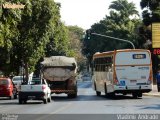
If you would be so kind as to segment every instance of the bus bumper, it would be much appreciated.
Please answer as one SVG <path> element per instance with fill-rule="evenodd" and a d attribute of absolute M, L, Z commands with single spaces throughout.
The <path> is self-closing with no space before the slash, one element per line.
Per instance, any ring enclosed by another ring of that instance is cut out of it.
<path fill-rule="evenodd" d="M 114 87 L 115 93 L 126 93 L 139 92 L 143 93 L 152 91 L 152 87 L 154 86 L 150 85 L 146 85 L 132 86 L 117 86 L 115 85 Z"/>

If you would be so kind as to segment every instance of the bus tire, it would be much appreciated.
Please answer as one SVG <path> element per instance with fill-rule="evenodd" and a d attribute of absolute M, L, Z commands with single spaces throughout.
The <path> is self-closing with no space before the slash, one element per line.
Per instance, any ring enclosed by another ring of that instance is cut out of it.
<path fill-rule="evenodd" d="M 138 94 L 133 92 L 132 94 L 133 98 L 137 98 L 138 96 Z"/>
<path fill-rule="evenodd" d="M 105 83 L 104 88 L 106 97 L 107 95 L 107 88 Z"/>
<path fill-rule="evenodd" d="M 101 95 L 101 92 L 97 91 L 96 85 L 94 81 L 95 92 L 96 90 L 96 95 L 99 96 Z"/>
<path fill-rule="evenodd" d="M 138 97 L 142 97 L 142 93 L 138 93 L 137 97 L 138 95 Z"/>
<path fill-rule="evenodd" d="M 113 98 L 111 97 L 115 97 L 115 93 L 113 92 L 109 93 L 107 93 L 107 96 Z"/>
<path fill-rule="evenodd" d="M 96 83 L 94 81 L 94 88 L 96 92 Z"/>
<path fill-rule="evenodd" d="M 101 92 L 97 91 L 96 90 L 96 95 L 99 96 L 101 95 Z"/>

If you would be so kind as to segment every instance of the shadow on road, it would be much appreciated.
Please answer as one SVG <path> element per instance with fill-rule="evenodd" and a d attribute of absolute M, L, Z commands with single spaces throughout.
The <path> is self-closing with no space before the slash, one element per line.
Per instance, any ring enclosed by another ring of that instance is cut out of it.
<path fill-rule="evenodd" d="M 10 100 L 9 101 L 6 97 L 6 99 L 4 98 L 2 99 L 1 97 L 0 101 L 0 105 L 26 105 L 24 104 L 19 104 L 19 103 L 18 99 Z M 31 104 L 31 105 L 36 104 L 44 104 L 43 101 L 35 100 L 28 100 L 26 104 L 28 105 Z M 49 104 L 49 103 L 48 102 L 48 104 Z"/>
<path fill-rule="evenodd" d="M 55 102 L 63 102 L 78 101 L 104 101 L 119 100 L 123 100 L 128 99 L 126 100 L 133 99 L 144 99 L 142 98 L 134 98 L 131 96 L 116 95 L 115 97 L 107 96 L 103 95 L 99 96 L 93 95 L 78 95 L 77 98 L 69 98 L 66 96 L 52 96 L 52 100 Z"/>
<path fill-rule="evenodd" d="M 139 107 L 141 109 L 145 110 L 149 109 L 160 110 L 160 104 L 154 104 L 150 105 L 140 105 L 135 107 Z"/>

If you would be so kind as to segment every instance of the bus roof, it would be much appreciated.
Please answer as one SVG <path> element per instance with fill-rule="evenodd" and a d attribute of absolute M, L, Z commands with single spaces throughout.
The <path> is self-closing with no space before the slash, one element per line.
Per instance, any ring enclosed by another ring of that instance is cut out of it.
<path fill-rule="evenodd" d="M 103 53 L 98 52 L 93 55 L 93 59 L 103 57 L 108 55 L 112 55 L 118 52 L 133 52 L 131 51 L 136 52 L 134 51 L 141 52 L 139 51 L 144 52 L 144 51 L 151 52 L 149 50 L 143 49 L 121 49 L 119 50 L 110 51 L 106 52 L 101 52 Z"/>

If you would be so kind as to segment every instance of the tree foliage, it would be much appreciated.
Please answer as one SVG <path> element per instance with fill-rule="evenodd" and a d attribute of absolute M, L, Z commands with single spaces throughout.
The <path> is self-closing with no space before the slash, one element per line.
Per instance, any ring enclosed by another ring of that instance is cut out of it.
<path fill-rule="evenodd" d="M 141 37 L 144 41 L 145 48 L 146 48 L 152 51 L 153 50 L 152 47 L 152 37 L 151 24 L 154 23 L 158 22 L 159 24 L 160 20 L 160 1 L 158 0 L 141 0 L 140 4 L 143 11 L 142 15 L 143 19 L 143 25 L 141 25 L 140 30 L 140 35 Z M 152 58 L 153 68 L 154 73 L 156 73 L 157 69 L 160 69 L 158 67 L 159 61 L 159 59 L 157 55 L 152 54 Z M 151 44 L 148 44 L 149 43 Z"/>
<path fill-rule="evenodd" d="M 85 31 L 81 28 L 77 26 L 67 26 L 69 34 L 69 38 L 70 44 L 69 43 L 70 54 L 69 52 L 70 56 L 71 56 L 75 57 L 77 61 L 80 72 L 82 70 L 84 65 L 85 65 L 85 59 L 83 55 L 82 54 L 82 43 L 84 32 Z"/>
<path fill-rule="evenodd" d="M 23 4 L 25 5 L 24 9 L 10 9 L 0 8 L 0 52 L 1 50 L 0 58 L 1 56 L 0 62 L 1 72 L 2 70 L 5 74 L 9 74 L 14 71 L 17 75 L 19 71 L 19 67 L 22 66 L 25 68 L 26 76 L 29 72 L 34 71 L 35 67 L 35 66 L 39 60 L 45 56 L 54 55 L 67 55 L 68 51 L 70 51 L 68 48 L 69 40 L 68 42 L 67 30 L 63 23 L 61 22 L 60 17 L 60 4 L 56 3 L 52 0 L 14 0 L 9 2 L 16 4 Z M 8 1 L 6 0 L 1 0 L 1 3 L 4 4 Z M 9 68 L 6 67 L 8 66 Z M 4 68 L 6 69 L 1 69 Z"/>
<path fill-rule="evenodd" d="M 137 49 L 138 48 L 140 47 L 139 42 L 139 38 L 137 34 L 137 27 L 141 22 L 141 21 L 138 16 L 139 16 L 138 12 L 135 8 L 135 6 L 132 2 L 130 3 L 126 0 L 115 0 L 117 1 L 113 1 L 109 7 L 110 11 L 110 14 L 108 15 L 102 20 L 100 22 L 93 25 L 92 24 L 91 31 L 93 32 L 101 34 L 118 38 L 125 39 L 134 43 Z M 96 52 L 100 52 L 109 51 L 117 49 L 133 48 L 132 47 L 130 44 L 120 41 L 117 41 L 113 39 L 109 38 L 100 37 L 98 36 L 92 35 L 90 40 L 84 40 L 84 44 L 85 48 L 83 49 L 83 53 L 91 59 L 91 56 Z"/>

